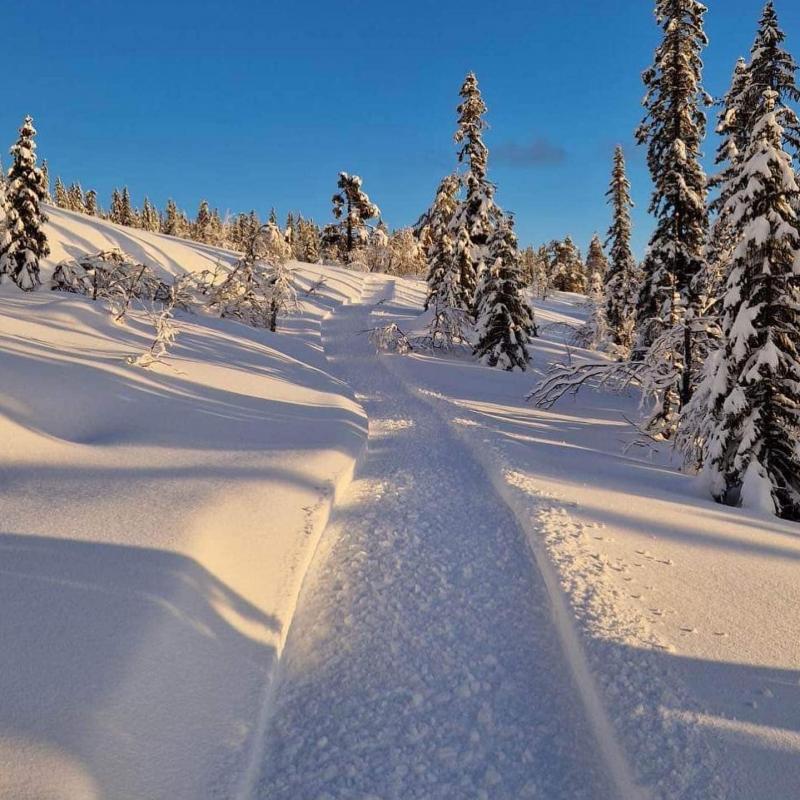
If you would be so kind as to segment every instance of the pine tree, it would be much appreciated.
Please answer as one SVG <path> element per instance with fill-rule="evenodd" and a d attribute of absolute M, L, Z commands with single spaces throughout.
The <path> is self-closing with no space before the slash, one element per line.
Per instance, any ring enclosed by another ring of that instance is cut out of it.
<path fill-rule="evenodd" d="M 9 227 L 9 205 L 7 195 L 7 184 L 4 173 L 0 182 L 0 284 L 4 276 L 3 261 L 3 253 L 7 252 L 11 243 L 11 233 Z M 3 172 L 1 165 L 0 167 L 0 173 Z"/>
<path fill-rule="evenodd" d="M 800 241 L 796 211 L 800 197 L 780 120 L 787 115 L 778 106 L 778 93 L 767 88 L 760 104 L 761 118 L 756 125 L 736 183 L 736 189 L 727 206 L 734 222 L 745 232 L 735 251 L 728 279 L 723 312 L 723 347 L 712 362 L 717 370 L 710 383 L 708 411 L 714 423 L 705 446 L 705 467 L 713 496 L 720 502 L 751 507 L 793 519 L 800 519 L 800 452 L 797 441 L 800 400 Z"/>
<path fill-rule="evenodd" d="M 432 311 L 432 316 L 428 327 L 431 344 L 434 348 L 449 349 L 467 344 L 471 320 L 469 312 L 464 306 L 464 298 L 460 266 L 455 257 L 455 250 L 451 231 L 445 231 L 438 240 L 437 256 L 445 266 L 438 282 L 436 293 L 429 300 L 428 304 Z M 459 235 L 466 237 L 466 228 L 460 228 Z"/>
<path fill-rule="evenodd" d="M 69 199 L 66 188 L 61 180 L 57 175 L 55 187 L 55 200 L 57 208 L 69 209 Z"/>
<path fill-rule="evenodd" d="M 697 0 L 656 0 L 656 18 L 663 31 L 663 39 L 656 51 L 654 64 L 643 73 L 646 92 L 644 103 L 646 115 L 636 134 L 638 143 L 647 145 L 647 160 L 654 186 L 650 210 L 656 217 L 656 228 L 651 238 L 637 305 L 637 348 L 646 349 L 665 331 L 673 330 L 687 319 L 682 351 L 671 355 L 674 380 L 666 384 L 660 392 L 648 427 L 655 432 L 671 435 L 679 405 L 689 402 L 693 385 L 692 370 L 695 360 L 691 322 L 698 313 L 697 276 L 705 269 L 704 248 L 707 227 L 706 178 L 700 163 L 700 147 L 705 135 L 706 119 L 701 105 L 711 103 L 700 84 L 702 69 L 701 52 L 707 43 L 702 21 L 707 9 Z"/>
<path fill-rule="evenodd" d="M 483 141 L 482 136 L 487 124 L 483 117 L 488 110 L 481 95 L 476 76 L 471 72 L 467 76 L 460 90 L 461 102 L 458 107 L 458 126 L 454 139 L 461 146 L 458 155 L 459 162 L 466 167 L 461 181 L 465 189 L 465 196 L 451 222 L 451 238 L 454 243 L 454 258 L 460 269 L 462 294 L 470 308 L 474 308 L 476 289 L 487 255 L 488 242 L 494 228 L 502 215 L 494 202 L 494 187 L 487 179 L 488 159 L 488 149 Z"/>
<path fill-rule="evenodd" d="M 428 288 L 425 306 L 426 310 L 439 292 L 440 284 L 451 265 L 447 259 L 452 259 L 453 243 L 448 232 L 455 213 L 458 207 L 457 193 L 461 182 L 457 175 L 449 175 L 442 180 L 437 190 L 433 205 L 423 217 L 420 238 L 424 243 L 427 268 L 427 284 Z M 458 306 L 466 310 L 470 308 L 469 299 L 462 296 Z M 445 236 L 448 240 L 446 246 L 444 240 Z"/>
<path fill-rule="evenodd" d="M 605 283 L 608 270 L 608 264 L 599 235 L 595 234 L 590 243 L 586 263 L 587 285 L 587 294 L 591 310 L 588 320 L 580 330 L 576 338 L 582 344 L 592 349 L 604 349 L 609 337 L 605 314 Z"/>
<path fill-rule="evenodd" d="M 526 346 L 534 330 L 533 314 L 524 296 L 524 287 L 520 273 L 517 241 L 511 220 L 504 217 L 495 229 L 489 242 L 488 253 L 489 263 L 482 275 L 477 294 L 477 323 L 476 328 L 478 340 L 474 352 L 481 361 L 489 366 L 497 366 L 510 371 L 516 368 L 525 371 L 530 359 Z"/>
<path fill-rule="evenodd" d="M 314 264 L 318 263 L 320 258 L 319 232 L 316 225 L 310 220 L 301 219 L 298 224 L 298 236 L 297 245 L 295 251 L 295 258 L 299 261 Z"/>
<path fill-rule="evenodd" d="M 7 220 L 8 235 L 0 253 L 0 275 L 7 273 L 22 290 L 30 291 L 40 284 L 40 269 L 39 260 L 49 255 L 50 250 L 43 228 L 47 218 L 40 208 L 46 194 L 43 175 L 36 165 L 36 145 L 34 139 L 36 133 L 31 116 L 27 116 L 19 132 L 19 138 L 11 150 L 13 161 L 8 177 L 7 198 L 8 213 Z"/>
<path fill-rule="evenodd" d="M 362 179 L 357 175 L 350 175 L 345 172 L 340 172 L 337 185 L 340 191 L 333 195 L 332 201 L 334 218 L 342 221 L 338 227 L 338 243 L 342 258 L 345 263 L 352 263 L 355 249 L 367 243 L 366 222 L 380 216 L 380 210 L 362 190 Z"/>
<path fill-rule="evenodd" d="M 626 174 L 624 153 L 621 146 L 616 146 L 611 183 L 606 196 L 612 208 L 612 223 L 607 236 L 606 245 L 609 249 L 610 259 L 604 290 L 606 300 L 605 317 L 608 333 L 612 343 L 626 352 L 632 347 L 637 289 L 637 266 L 631 248 L 631 209 L 633 205 L 630 194 L 631 186 Z"/>

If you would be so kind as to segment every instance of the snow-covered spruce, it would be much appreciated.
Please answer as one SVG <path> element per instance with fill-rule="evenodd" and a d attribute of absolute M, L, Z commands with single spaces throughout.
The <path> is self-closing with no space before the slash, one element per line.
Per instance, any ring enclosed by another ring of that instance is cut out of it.
<path fill-rule="evenodd" d="M 19 139 L 11 149 L 13 161 L 7 180 L 7 217 L 6 224 L 8 235 L 4 236 L 0 256 L 0 276 L 7 274 L 23 290 L 32 292 L 40 283 L 40 260 L 46 257 L 50 252 L 43 226 L 47 218 L 40 208 L 40 203 L 44 202 L 47 193 L 43 173 L 36 165 L 36 145 L 34 139 L 36 133 L 31 116 L 27 116 L 19 132 Z"/>
<path fill-rule="evenodd" d="M 579 293 L 584 293 L 586 289 L 586 269 L 582 259 L 580 251 L 568 234 L 563 241 L 553 241 L 550 246 L 552 257 L 550 267 L 552 285 L 556 290 Z"/>
<path fill-rule="evenodd" d="M 437 283 L 436 293 L 429 299 L 429 309 L 433 310 L 428 328 L 432 347 L 445 350 L 468 344 L 472 327 L 471 315 L 465 306 L 460 266 L 455 259 L 455 248 L 449 232 L 444 232 L 440 238 L 437 257 L 442 261 L 442 274 Z M 463 228 L 459 234 L 466 238 L 466 232 Z"/>
<path fill-rule="evenodd" d="M 595 234 L 590 243 L 586 264 L 588 301 L 591 308 L 589 317 L 578 333 L 577 338 L 581 344 L 592 349 L 604 349 L 608 339 L 608 332 L 605 311 L 605 294 L 604 289 L 607 271 L 609 266 L 599 236 Z"/>
<path fill-rule="evenodd" d="M 736 64 L 729 90 L 721 101 L 716 132 L 721 138 L 715 161 L 719 171 L 709 179 L 709 186 L 720 190 L 708 208 L 717 215 L 710 229 L 706 254 L 707 268 L 699 291 L 703 294 L 704 305 L 713 306 L 724 288 L 727 270 L 736 241 L 736 232 L 730 222 L 730 214 L 726 209 L 732 190 L 732 186 L 739 167 L 740 158 L 747 146 L 748 134 L 744 122 L 746 118 L 741 106 L 749 78 L 746 61 L 740 58 Z"/>
<path fill-rule="evenodd" d="M 340 190 L 332 196 L 333 216 L 339 222 L 326 228 L 325 242 L 332 251 L 331 255 L 336 255 L 343 263 L 353 263 L 356 259 L 356 251 L 365 245 L 368 238 L 366 225 L 368 221 L 380 216 L 380 210 L 362 189 L 362 182 L 361 176 L 340 172 L 337 185 Z"/>
<path fill-rule="evenodd" d="M 701 106 L 712 102 L 701 86 L 701 52 L 708 41 L 703 28 L 703 18 L 707 8 L 696 0 L 656 0 L 656 18 L 663 31 L 663 39 L 656 51 L 653 65 L 644 72 L 643 79 L 647 91 L 644 99 L 645 117 L 636 134 L 638 143 L 647 145 L 647 160 L 654 186 L 650 209 L 656 218 L 656 228 L 651 238 L 637 305 L 637 350 L 645 350 L 666 330 L 680 324 L 686 314 L 697 316 L 696 276 L 704 270 L 704 249 L 707 225 L 707 180 L 700 163 L 700 146 L 705 134 L 706 118 Z M 651 431 L 668 436 L 674 432 L 679 406 L 689 401 L 693 384 L 692 370 L 695 358 L 691 329 L 679 351 L 670 356 L 674 379 L 657 400 L 648 424 Z"/>
<path fill-rule="evenodd" d="M 527 348 L 530 337 L 534 334 L 533 313 L 524 296 L 516 238 L 511 220 L 504 217 L 493 233 L 489 243 L 489 262 L 482 276 L 476 299 L 477 314 L 475 355 L 484 363 L 493 367 L 497 366 L 510 371 L 516 368 L 526 370 L 530 359 Z"/>
<path fill-rule="evenodd" d="M 724 300 L 723 351 L 712 361 L 715 371 L 707 408 L 714 422 L 705 449 L 705 470 L 713 496 L 720 502 L 754 508 L 788 518 L 800 519 L 800 453 L 797 434 L 800 421 L 800 236 L 795 208 L 800 194 L 789 155 L 784 149 L 783 112 L 776 111 L 777 93 L 767 89 L 762 102 L 762 116 L 756 127 L 737 182 L 737 190 L 728 203 L 733 223 L 742 227 L 744 234 L 735 251 Z"/>
<path fill-rule="evenodd" d="M 780 27 L 773 0 L 767 0 L 750 54 L 747 76 L 738 105 L 741 114 L 740 123 L 745 133 L 747 142 L 761 119 L 762 98 L 765 91 L 770 90 L 776 93 L 775 102 L 776 110 L 780 110 L 783 130 L 783 145 L 796 156 L 800 154 L 800 121 L 790 105 L 800 101 L 800 90 L 797 85 L 796 76 L 798 66 L 794 59 L 782 46 L 786 37 Z"/>
<path fill-rule="evenodd" d="M 481 138 L 487 124 L 483 117 L 487 109 L 480 92 L 476 75 L 471 72 L 467 76 L 460 90 L 462 100 L 457 109 L 459 115 L 455 141 L 461 145 L 458 155 L 459 162 L 467 167 L 462 177 L 465 194 L 450 224 L 451 239 L 454 245 L 454 258 L 461 272 L 460 279 L 464 301 L 473 309 L 478 281 L 485 264 L 489 239 L 502 214 L 494 200 L 494 187 L 487 179 L 488 159 L 488 149 Z"/>
<path fill-rule="evenodd" d="M 427 269 L 426 279 L 428 290 L 425 305 L 426 310 L 438 294 L 445 275 L 452 265 L 453 243 L 449 233 L 450 225 L 458 206 L 457 196 L 460 186 L 460 179 L 458 175 L 448 175 L 440 183 L 432 206 L 419 221 L 417 228 L 420 240 L 424 246 Z"/>
<path fill-rule="evenodd" d="M 631 188 L 626 172 L 624 153 L 621 146 L 616 147 L 611 182 L 607 194 L 612 210 L 612 223 L 607 235 L 606 245 L 609 249 L 609 262 L 604 289 L 605 299 L 605 320 L 610 341 L 625 353 L 629 352 L 633 342 L 633 332 L 637 291 L 638 267 L 631 248 L 631 209 L 633 205 L 630 194 Z"/>

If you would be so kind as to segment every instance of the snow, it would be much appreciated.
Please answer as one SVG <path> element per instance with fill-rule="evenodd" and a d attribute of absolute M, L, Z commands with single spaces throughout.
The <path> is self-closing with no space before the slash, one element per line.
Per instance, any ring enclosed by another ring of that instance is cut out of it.
<path fill-rule="evenodd" d="M 0 637 L 5 644 L 0 659 L 0 763 L 16 765 L 0 777 L 0 796 L 16 798 L 231 798 L 260 743 L 260 715 L 305 572 L 325 523 L 334 492 L 348 481 L 365 441 L 366 421 L 349 388 L 330 374 L 321 346 L 320 322 L 335 305 L 360 297 L 361 276 L 326 268 L 324 285 L 307 298 L 282 337 L 212 318 L 177 315 L 178 338 L 167 359 L 172 366 L 144 370 L 126 365 L 125 358 L 148 348 L 154 332 L 148 318 L 132 313 L 126 326 L 115 325 L 103 307 L 84 298 L 41 290 L 27 297 L 9 283 L 0 288 L 0 440 L 4 442 L 0 498 L 3 514 Z M 118 245 L 168 272 L 201 269 L 232 255 L 152 234 L 130 230 L 49 208 L 52 263 L 66 255 Z M 298 280 L 306 288 L 321 277 L 311 267 Z"/>
<path fill-rule="evenodd" d="M 692 477 L 678 473 L 665 446 L 626 450 L 639 398 L 588 392 L 545 411 L 523 400 L 550 362 L 567 356 L 565 327 L 583 324 L 586 298 L 559 292 L 536 308 L 542 338 L 531 341 L 532 373 L 509 373 L 482 366 L 460 353 L 378 354 L 364 330 L 396 324 L 403 332 L 423 329 L 424 283 L 294 263 L 301 307 L 275 334 L 203 315 L 175 315 L 178 335 L 164 366 L 138 370 L 124 360 L 148 347 L 154 334 L 148 317 L 134 311 L 122 327 L 100 305 L 78 296 L 0 287 L 0 409 L 2 534 L 0 652 L 0 797 L 72 800 L 170 798 L 434 800 L 438 799 L 791 800 L 800 784 L 799 528 L 750 509 L 731 509 L 710 502 Z M 116 246 L 167 274 L 206 269 L 234 254 L 49 208 L 47 278 L 57 260 Z M 597 356 L 570 346 L 573 360 Z"/>
<path fill-rule="evenodd" d="M 534 377 L 491 373 L 475 364 L 419 354 L 411 356 L 384 356 L 395 372 L 429 398 L 482 464 L 524 529 L 543 574 L 553 568 L 575 616 L 588 666 L 598 682 L 600 696 L 631 769 L 653 798 L 793 798 L 800 783 L 800 643 L 795 633 L 800 622 L 797 560 L 800 556 L 800 534 L 794 524 L 764 518 L 757 510 L 735 510 L 709 502 L 692 478 L 672 469 L 670 452 L 657 448 L 637 456 L 622 452 L 632 436 L 623 416 L 635 418 L 637 399 L 599 393 L 581 395 L 546 412 L 521 402 Z M 561 294 L 536 309 L 545 338 L 533 341 L 534 368 L 540 371 L 567 352 L 554 339 L 556 324 L 586 313 L 577 299 Z M 571 348 L 573 360 L 585 356 Z"/>

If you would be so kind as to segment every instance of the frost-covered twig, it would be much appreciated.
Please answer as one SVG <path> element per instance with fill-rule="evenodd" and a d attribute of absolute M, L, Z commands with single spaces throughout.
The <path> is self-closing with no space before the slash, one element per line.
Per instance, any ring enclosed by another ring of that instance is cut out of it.
<path fill-rule="evenodd" d="M 408 335 L 403 332 L 396 323 L 391 323 L 385 326 L 377 327 L 362 332 L 368 333 L 371 341 L 379 350 L 404 354 L 413 351 L 414 347 L 411 340 Z"/>
<path fill-rule="evenodd" d="M 575 395 L 584 387 L 591 386 L 595 388 L 610 387 L 618 391 L 638 381 L 636 362 L 590 362 L 578 365 L 560 364 L 554 365 L 550 371 L 526 397 L 527 400 L 542 408 L 548 409 L 567 395 Z"/>
<path fill-rule="evenodd" d="M 127 363 L 134 366 L 148 368 L 156 364 L 165 364 L 164 358 L 170 346 L 174 344 L 178 331 L 174 321 L 174 314 L 176 306 L 180 303 L 190 279 L 187 275 L 175 279 L 166 292 L 166 299 L 161 306 L 153 311 L 151 316 L 155 330 L 155 337 L 148 350 L 136 356 L 132 355 L 126 358 Z"/>

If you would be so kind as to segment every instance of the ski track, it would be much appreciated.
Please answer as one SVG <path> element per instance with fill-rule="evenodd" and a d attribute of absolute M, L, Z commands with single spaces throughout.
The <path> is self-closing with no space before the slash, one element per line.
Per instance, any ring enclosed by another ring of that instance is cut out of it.
<path fill-rule="evenodd" d="M 263 768 L 253 796 L 271 800 L 506 800 L 530 798 L 593 800 L 616 797 L 585 715 L 556 631 L 545 582 L 534 566 L 525 537 L 483 470 L 440 418 L 383 365 L 363 331 L 370 327 L 371 308 L 391 291 L 391 281 L 369 278 L 362 304 L 342 307 L 324 325 L 325 349 L 334 370 L 355 389 L 370 419 L 368 451 L 356 479 L 335 509 L 306 579 L 288 637 L 269 711 Z"/>

